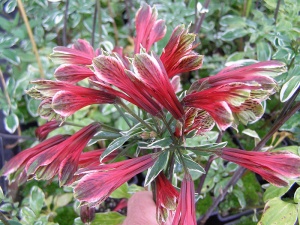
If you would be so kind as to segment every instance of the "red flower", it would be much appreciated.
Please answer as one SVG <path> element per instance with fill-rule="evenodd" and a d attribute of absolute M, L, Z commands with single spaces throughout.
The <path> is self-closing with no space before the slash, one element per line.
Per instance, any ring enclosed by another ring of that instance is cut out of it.
<path fill-rule="evenodd" d="M 183 118 L 184 112 L 183 108 L 178 99 L 171 84 L 167 74 L 163 65 L 160 59 L 156 56 L 151 54 L 141 53 L 143 54 L 136 54 L 134 58 L 133 63 L 134 75 L 145 84 L 149 93 L 163 106 L 174 116 L 174 118 L 179 120 Z"/>
<path fill-rule="evenodd" d="M 196 221 L 195 204 L 195 196 L 194 183 L 190 175 L 191 174 L 185 173 L 182 183 L 179 197 L 178 204 L 174 217 L 172 225 L 197 225 Z"/>
<path fill-rule="evenodd" d="M 192 43 L 194 43 L 196 35 L 192 33 L 188 33 L 187 29 L 183 25 L 175 27 L 168 43 L 164 49 L 162 54 L 160 58 L 165 67 L 167 73 L 169 78 L 171 78 L 175 75 L 180 73 L 187 72 L 199 69 L 202 65 L 203 60 L 203 56 L 198 54 L 192 50 L 197 46 Z"/>
<path fill-rule="evenodd" d="M 207 132 L 211 130 L 215 124 L 215 122 L 211 116 L 210 117 L 209 113 L 204 110 L 202 110 L 194 108 L 187 108 L 185 111 L 185 128 L 184 133 L 187 134 L 193 131 L 196 131 L 196 134 L 201 134 Z"/>
<path fill-rule="evenodd" d="M 101 127 L 99 123 L 93 123 L 83 128 L 77 132 L 66 140 L 40 153 L 33 156 L 28 162 L 26 166 L 26 171 L 28 175 L 33 175 L 37 179 L 43 179 L 48 180 L 53 178 L 57 173 L 61 185 L 68 184 L 72 179 L 74 174 L 77 170 L 78 166 L 78 162 L 82 151 L 90 139 L 99 131 Z"/>
<path fill-rule="evenodd" d="M 30 94 L 34 97 L 40 99 L 49 99 L 45 102 L 42 102 L 41 105 L 51 102 L 51 107 L 53 111 L 60 115 L 64 117 L 70 116 L 80 109 L 86 106 L 93 104 L 104 104 L 109 103 L 111 104 L 117 102 L 117 97 L 104 91 L 95 89 L 82 87 L 65 82 L 58 81 L 44 80 L 39 80 L 33 82 L 36 86 L 30 90 Z M 47 112 L 45 113 L 42 112 L 42 115 L 52 114 L 52 112 L 45 111 Z M 47 109 L 48 105 L 45 108 Z"/>
<path fill-rule="evenodd" d="M 254 172 L 262 176 L 264 179 L 277 186 L 284 186 L 289 185 L 285 178 L 295 178 L 300 177 L 300 157 L 296 155 L 289 152 L 264 152 L 248 151 L 230 148 L 224 148 L 217 153 L 222 159 L 233 162 Z"/>
<path fill-rule="evenodd" d="M 118 96 L 125 99 L 130 102 L 134 104 L 155 116 L 159 116 L 162 110 L 161 106 L 155 101 L 147 91 L 146 85 L 136 78 L 130 71 L 126 69 L 121 59 L 115 55 L 108 56 L 102 55 L 93 60 L 93 65 L 98 81 L 113 85 L 119 89 L 123 91 L 123 93 L 119 92 L 113 92 Z M 109 92 L 111 91 L 105 86 L 101 87 Z"/>
<path fill-rule="evenodd" d="M 76 183 L 74 188 L 75 196 L 78 200 L 84 204 L 88 204 L 92 206 L 99 204 L 107 198 L 117 188 L 137 174 L 142 172 L 147 169 L 153 165 L 156 159 L 157 155 L 149 154 L 144 156 L 110 164 L 104 165 L 95 166 L 89 169 L 81 169 L 75 174 L 79 175 L 84 174 L 84 176 Z"/>
<path fill-rule="evenodd" d="M 60 122 L 55 120 L 51 121 L 50 121 L 40 126 L 35 130 L 35 134 L 37 138 L 41 141 L 47 138 L 48 134 L 52 131 L 58 128 L 60 124 Z"/>
<path fill-rule="evenodd" d="M 46 151 L 51 148 L 54 147 L 65 140 L 66 140 L 67 136 L 59 135 L 56 136 L 52 137 L 31 148 L 29 148 L 19 153 L 11 159 L 3 166 L 2 171 L 2 175 L 8 177 L 11 182 L 17 181 L 19 185 L 23 184 L 26 180 L 27 179 L 27 175 L 25 169 L 26 165 L 30 159 L 35 156 Z"/>
<path fill-rule="evenodd" d="M 86 152 L 81 153 L 78 164 L 78 167 L 83 168 L 84 168 L 101 164 L 100 163 L 100 159 L 101 154 L 106 150 L 104 149 L 96 149 L 98 150 L 94 150 Z M 117 156 L 118 152 L 116 151 L 114 151 L 104 158 L 101 162 L 104 163 L 105 163 L 113 159 Z"/>
<path fill-rule="evenodd" d="M 94 75 L 93 71 L 91 71 L 88 67 L 79 65 L 67 64 L 62 64 L 55 70 L 54 75 L 57 80 L 62 81 L 73 83 L 76 83 L 86 78 Z"/>
<path fill-rule="evenodd" d="M 157 13 L 156 8 L 152 8 L 148 5 L 147 4 L 143 4 L 136 14 L 136 37 L 134 40 L 134 53 L 138 53 L 140 52 L 140 48 L 141 46 L 146 49 L 147 53 L 148 52 L 153 44 L 163 38 L 166 32 L 166 28 L 165 23 L 163 20 L 157 20 Z"/>
<path fill-rule="evenodd" d="M 182 99 L 182 104 L 187 107 L 192 107 L 197 109 L 204 110 L 211 116 L 222 130 L 224 130 L 230 126 L 236 126 L 240 121 L 244 124 L 257 121 L 262 116 L 264 111 L 261 102 L 266 99 L 275 92 L 277 85 L 273 78 L 267 77 L 266 74 L 277 74 L 282 71 L 283 63 L 275 61 L 270 61 L 253 64 L 249 66 L 241 67 L 233 66 L 226 68 L 216 75 L 196 81 L 191 87 L 188 94 Z"/>
<path fill-rule="evenodd" d="M 85 65 L 91 65 L 92 63 L 92 59 L 98 55 L 99 55 L 99 51 L 95 52 L 92 46 L 87 41 L 79 39 L 74 44 L 71 48 L 61 46 L 53 48 L 53 52 L 51 55 L 51 59 L 56 63 L 76 64 Z"/>
<path fill-rule="evenodd" d="M 166 223 L 169 215 L 173 213 L 170 211 L 175 211 L 177 202 L 178 200 L 179 194 L 178 192 L 165 176 L 162 172 L 156 177 L 155 181 L 156 185 L 156 192 L 155 190 L 156 196 L 156 200 L 157 220 L 161 223 Z"/>

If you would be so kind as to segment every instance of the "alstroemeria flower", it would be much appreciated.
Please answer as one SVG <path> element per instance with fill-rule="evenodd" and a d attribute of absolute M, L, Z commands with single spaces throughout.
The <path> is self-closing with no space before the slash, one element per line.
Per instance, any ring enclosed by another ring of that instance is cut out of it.
<path fill-rule="evenodd" d="M 40 141 L 45 140 L 50 132 L 56 129 L 60 126 L 60 122 L 55 120 L 51 121 L 50 121 L 40 126 L 35 130 L 35 134 L 36 136 Z"/>
<path fill-rule="evenodd" d="M 164 49 L 162 54 L 160 58 L 170 79 L 175 75 L 180 73 L 187 72 L 199 69 L 202 65 L 203 60 L 203 56 L 198 54 L 192 50 L 197 46 L 194 44 L 196 35 L 192 33 L 188 33 L 188 29 L 183 25 L 175 27 L 168 43 Z"/>
<path fill-rule="evenodd" d="M 254 172 L 262 176 L 264 179 L 277 186 L 284 186 L 289 185 L 285 178 L 295 178 L 300 177 L 300 157 L 292 153 L 288 152 L 264 152 L 248 151 L 231 148 L 224 148 L 215 153 L 225 160 L 233 162 Z"/>
<path fill-rule="evenodd" d="M 19 153 L 11 159 L 3 166 L 2 171 L 2 175 L 8 177 L 10 182 L 12 182 L 17 181 L 19 185 L 23 184 L 27 179 L 27 175 L 25 169 L 26 165 L 30 159 L 35 156 L 46 151 L 51 148 L 66 140 L 67 136 L 61 135 L 57 135 L 46 140 L 31 148 L 29 148 Z"/>
<path fill-rule="evenodd" d="M 117 97 L 104 91 L 95 89 L 82 87 L 65 82 L 58 81 L 44 80 L 39 80 L 33 82 L 36 86 L 29 90 L 28 92 L 32 97 L 40 99 L 48 99 L 48 101 L 51 101 L 51 107 L 54 112 L 64 117 L 70 116 L 80 109 L 86 106 L 94 104 L 111 104 L 116 103 Z"/>
<path fill-rule="evenodd" d="M 156 207 L 157 213 L 156 211 L 157 220 L 160 223 L 165 224 L 168 220 L 168 216 L 172 213 L 169 211 L 175 211 L 176 209 L 178 199 L 179 195 L 178 191 L 175 188 L 165 176 L 162 172 L 155 178 L 156 189 L 155 194 L 156 192 Z"/>
<path fill-rule="evenodd" d="M 78 163 L 78 167 L 83 168 L 85 168 L 91 166 L 100 165 L 100 159 L 99 161 L 101 154 L 106 150 L 104 149 L 96 149 L 98 150 L 94 150 L 86 152 L 81 153 Z M 105 163 L 113 159 L 117 156 L 118 153 L 119 152 L 115 151 L 111 153 L 102 160 L 101 163 Z"/>
<path fill-rule="evenodd" d="M 114 92 L 118 96 L 125 99 L 143 109 L 151 114 L 155 116 L 160 116 L 162 109 L 160 105 L 155 101 L 147 91 L 146 85 L 132 75 L 130 71 L 127 70 L 122 61 L 117 55 L 101 55 L 93 60 L 93 65 L 98 81 L 113 85 L 119 89 L 123 91 L 122 93 Z M 106 89 L 109 93 L 109 88 L 108 90 L 104 85 L 102 89 Z"/>
<path fill-rule="evenodd" d="M 133 177 L 137 174 L 142 172 L 152 166 L 156 160 L 157 156 L 156 154 L 149 154 L 147 155 L 119 162 L 103 165 L 95 166 L 89 169 L 79 169 L 76 175 L 84 175 L 79 181 L 75 183 L 75 189 L 74 187 L 75 197 L 83 204 L 88 204 L 91 206 L 99 204 L 103 201 L 115 190 L 124 183 Z"/>
<path fill-rule="evenodd" d="M 204 110 L 202 110 L 194 108 L 187 108 L 185 111 L 185 126 L 184 133 L 187 134 L 190 132 L 195 131 L 198 135 L 209 131 L 214 127 L 215 123 L 214 119 L 211 117 L 209 113 Z"/>
<path fill-rule="evenodd" d="M 187 94 L 182 100 L 182 104 L 187 107 L 191 107 L 207 111 L 223 131 L 230 126 L 236 126 L 240 122 L 246 124 L 249 122 L 254 122 L 262 116 L 264 111 L 261 102 L 267 99 L 271 94 L 275 93 L 277 85 L 274 79 L 265 75 L 274 75 L 283 71 L 284 64 L 276 61 L 268 61 L 266 62 L 256 63 L 252 65 L 242 67 L 232 66 L 223 70 L 216 75 L 206 78 L 201 79 L 193 83 Z"/>
<path fill-rule="evenodd" d="M 182 182 L 181 187 L 180 194 L 176 211 L 172 224 L 173 225 L 197 225 L 196 221 L 195 204 L 195 196 L 194 183 L 192 179 L 190 174 L 186 173 L 185 172 Z"/>
<path fill-rule="evenodd" d="M 136 23 L 136 36 L 134 40 L 134 53 L 138 53 L 140 52 L 140 48 L 141 46 L 146 49 L 147 53 L 149 51 L 153 44 L 161 39 L 165 36 L 166 30 L 165 22 L 162 20 L 157 20 L 157 11 L 155 7 L 151 8 L 148 4 L 143 4 L 136 14 L 135 21 L 136 19 L 135 25 Z"/>
<path fill-rule="evenodd" d="M 163 65 L 160 59 L 156 56 L 152 54 L 150 55 L 146 53 L 142 53 L 140 54 L 136 54 L 134 58 L 133 63 L 134 75 L 145 84 L 149 93 L 166 109 L 173 115 L 175 119 L 181 120 L 183 118 L 184 112 L 183 108 L 178 99 L 171 84 L 167 74 Z"/>
<path fill-rule="evenodd" d="M 72 179 L 74 174 L 78 168 L 78 162 L 82 151 L 90 139 L 101 129 L 101 125 L 98 123 L 93 123 L 83 128 L 77 132 L 66 140 L 40 153 L 33 156 L 28 162 L 26 166 L 26 171 L 28 175 L 33 175 L 37 179 L 51 180 L 57 173 L 61 185 L 68 184 Z"/>
<path fill-rule="evenodd" d="M 93 71 L 87 67 L 86 66 L 69 64 L 62 64 L 55 70 L 54 75 L 57 80 L 62 81 L 73 83 L 76 83 L 84 79 L 95 75 Z"/>
<path fill-rule="evenodd" d="M 93 47 L 90 44 L 90 43 L 85 40 L 80 39 L 75 42 L 71 48 L 61 46 L 53 48 L 53 53 L 51 54 L 51 58 L 55 63 L 64 64 L 70 64 L 87 65 L 91 65 L 92 63 L 92 59 L 97 56 L 99 55 L 99 51 L 94 51 Z"/>

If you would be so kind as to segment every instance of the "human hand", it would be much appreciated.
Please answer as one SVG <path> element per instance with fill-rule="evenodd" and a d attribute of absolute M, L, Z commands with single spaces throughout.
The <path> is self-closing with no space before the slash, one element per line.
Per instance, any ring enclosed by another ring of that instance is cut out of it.
<path fill-rule="evenodd" d="M 122 225 L 158 225 L 157 221 L 156 220 L 156 206 L 154 200 L 153 202 L 152 193 L 149 191 L 142 191 L 136 193 L 129 199 L 128 204 L 127 216 Z"/>

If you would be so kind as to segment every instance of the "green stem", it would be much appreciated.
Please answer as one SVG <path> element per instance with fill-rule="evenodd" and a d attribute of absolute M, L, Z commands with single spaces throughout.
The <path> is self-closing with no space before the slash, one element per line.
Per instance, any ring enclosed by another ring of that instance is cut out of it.
<path fill-rule="evenodd" d="M 8 92 L 6 88 L 6 85 L 4 77 L 2 72 L 0 68 L 0 79 L 2 84 L 3 90 L 3 92 L 5 96 L 7 103 L 9 105 L 10 111 L 11 109 L 11 102 Z"/>
<path fill-rule="evenodd" d="M 110 126 L 100 123 L 102 128 L 101 130 L 104 131 L 106 131 L 114 133 L 119 133 L 120 131 L 120 130 Z M 63 124 L 68 125 L 79 127 L 86 127 L 83 125 L 77 124 L 72 122 L 64 121 Z"/>
<path fill-rule="evenodd" d="M 162 120 L 164 123 L 169 132 L 174 143 L 178 142 L 177 141 L 172 130 L 171 129 L 171 128 L 166 120 L 166 119 L 163 115 Z"/>
<path fill-rule="evenodd" d="M 181 161 L 183 168 L 185 173 L 189 173 L 188 170 L 187 166 L 185 164 L 181 151 L 178 149 L 176 149 L 178 153 L 180 161 Z"/>
<path fill-rule="evenodd" d="M 122 116 L 129 127 L 132 128 L 132 127 L 129 121 L 124 113 L 120 108 L 118 104 L 115 104 L 116 109 L 117 109 L 121 116 Z"/>
<path fill-rule="evenodd" d="M 154 123 L 154 125 L 156 128 L 158 134 L 161 134 L 161 129 L 158 123 L 157 122 L 156 118 L 155 117 L 151 115 L 153 123 Z"/>
<path fill-rule="evenodd" d="M 168 164 L 167 168 L 168 168 L 167 172 L 168 180 L 172 183 L 173 178 L 174 166 L 175 159 L 175 155 L 174 151 L 170 151 L 170 155 Z"/>
<path fill-rule="evenodd" d="M 123 108 L 137 120 L 147 128 L 152 131 L 156 132 L 155 129 L 154 129 L 147 123 L 142 119 L 135 114 L 124 102 L 120 101 L 119 103 L 122 107 Z"/>

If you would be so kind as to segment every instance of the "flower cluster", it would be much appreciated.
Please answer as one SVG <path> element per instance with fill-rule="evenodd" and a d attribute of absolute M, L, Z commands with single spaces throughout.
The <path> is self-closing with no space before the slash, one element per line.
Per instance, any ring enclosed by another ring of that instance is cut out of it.
<path fill-rule="evenodd" d="M 134 52 L 126 56 L 118 45 L 111 52 L 95 49 L 85 40 L 78 40 L 70 47 L 57 47 L 53 49 L 52 60 L 60 64 L 54 73 L 56 80 L 41 80 L 33 81 L 34 86 L 27 93 L 40 101 L 39 114 L 50 121 L 36 130 L 37 137 L 44 142 L 22 152 L 7 163 L 2 170 L 3 175 L 21 184 L 30 178 L 52 180 L 57 174 L 60 185 L 70 185 L 74 187 L 75 197 L 86 207 L 93 207 L 101 203 L 117 188 L 137 174 L 149 169 L 151 172 L 157 208 L 157 219 L 160 224 L 180 224 L 189 225 L 196 224 L 195 209 L 195 195 L 194 184 L 186 161 L 184 144 L 187 136 L 200 135 L 211 130 L 216 125 L 221 131 L 231 127 L 236 128 L 239 123 L 247 124 L 257 121 L 264 113 L 262 103 L 277 90 L 277 84 L 272 77 L 283 72 L 286 66 L 282 63 L 277 61 L 258 62 L 246 66 L 239 63 L 227 67 L 215 75 L 195 81 L 188 90 L 178 97 L 177 93 L 181 91 L 180 82 L 180 74 L 200 69 L 203 62 L 203 56 L 196 52 L 196 36 L 182 25 L 177 26 L 173 31 L 167 44 L 159 56 L 150 50 L 154 43 L 162 39 L 166 33 L 165 21 L 157 20 L 157 10 L 144 3 L 136 14 L 136 36 L 134 40 Z M 287 185 L 286 178 L 295 178 L 300 176 L 300 157 L 289 153 L 268 153 L 244 151 L 235 149 L 225 148 L 214 152 L 225 160 L 232 161 L 257 173 L 270 182 L 278 186 Z M 82 108 L 94 104 L 113 104 L 131 114 L 132 127 L 130 131 L 120 131 L 95 121 L 71 136 L 59 135 L 46 139 L 49 133 L 63 124 L 67 118 Z M 109 131 L 126 141 L 133 137 L 137 148 L 135 156 L 119 151 L 125 141 L 115 141 L 106 149 L 98 149 L 88 152 L 84 152 L 85 145 L 100 131 Z M 181 163 L 183 168 L 180 193 L 165 176 L 172 177 L 173 170 L 165 167 L 174 163 Z M 143 112 L 137 115 L 133 110 L 139 110 Z M 160 163 L 166 159 L 171 163 Z M 141 147 L 148 151 L 140 151 Z M 127 159 L 122 158 L 126 154 Z"/>

